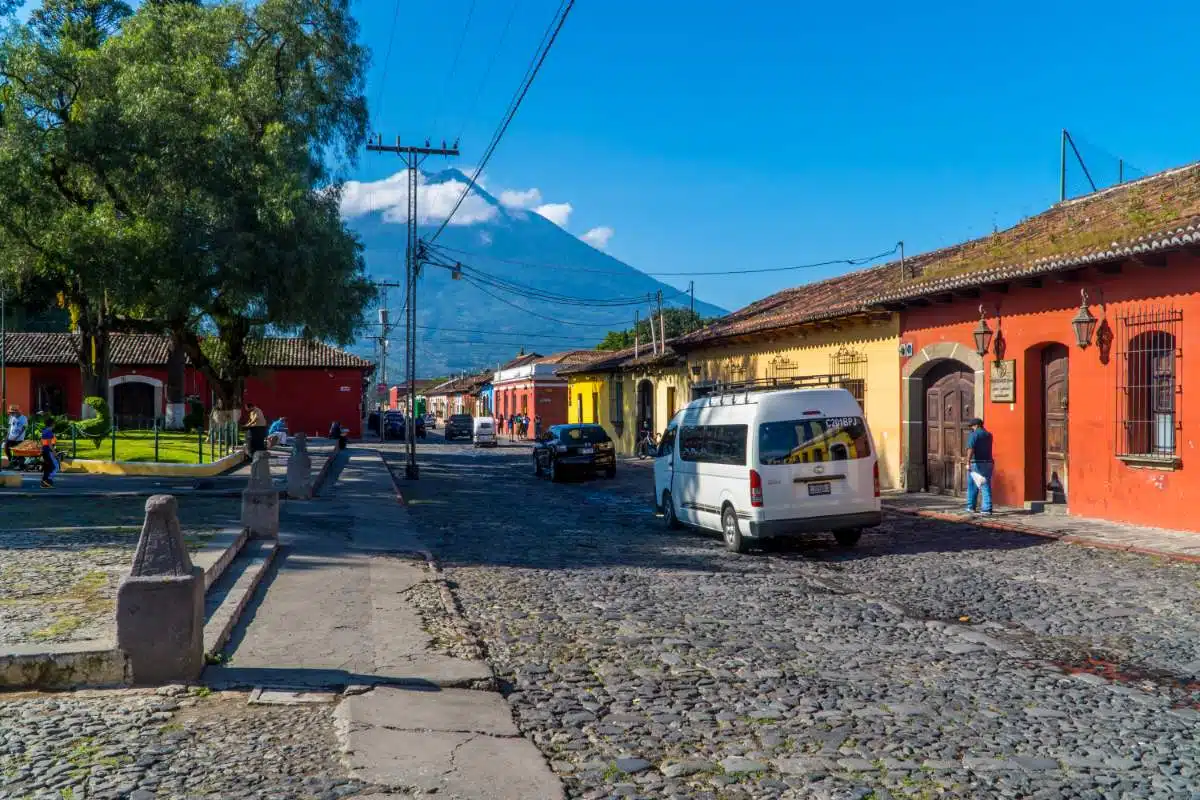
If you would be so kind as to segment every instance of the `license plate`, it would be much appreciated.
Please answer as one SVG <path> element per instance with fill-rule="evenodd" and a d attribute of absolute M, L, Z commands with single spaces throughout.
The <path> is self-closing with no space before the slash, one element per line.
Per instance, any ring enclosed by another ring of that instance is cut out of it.
<path fill-rule="evenodd" d="M 831 483 L 826 482 L 822 483 L 808 483 L 808 493 L 810 496 L 825 495 L 831 494 Z"/>
<path fill-rule="evenodd" d="M 594 453 L 594 447 L 582 447 L 581 451 L 583 455 L 590 455 Z"/>

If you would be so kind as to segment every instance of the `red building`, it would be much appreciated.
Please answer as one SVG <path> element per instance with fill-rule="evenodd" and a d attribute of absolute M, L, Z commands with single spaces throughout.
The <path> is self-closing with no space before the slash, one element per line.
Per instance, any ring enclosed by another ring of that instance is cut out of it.
<path fill-rule="evenodd" d="M 1191 497 L 1200 496 L 1200 464 L 1193 460 L 1200 415 L 1190 411 L 1198 396 L 1186 388 L 1200 386 L 1200 361 L 1186 358 L 1185 324 L 1200 315 L 1200 166 L 1190 166 L 1061 204 L 1003 233 L 912 259 L 898 288 L 872 301 L 900 313 L 904 480 L 909 491 L 964 493 L 966 421 L 978 415 L 994 435 L 996 467 L 993 486 L 997 505 L 1060 506 L 1070 514 L 1172 528 L 1200 530 Z"/>
<path fill-rule="evenodd" d="M 533 421 L 540 416 L 543 430 L 551 426 L 567 423 L 568 401 L 568 380 L 557 374 L 557 370 L 581 363 L 595 356 L 595 351 L 568 351 L 547 356 L 536 354 L 523 354 L 502 365 L 492 378 L 494 415 L 505 418 L 518 414 L 528 415 L 531 421 L 527 436 L 532 438 L 535 434 Z"/>
<path fill-rule="evenodd" d="M 292 338 L 273 338 L 257 341 L 251 349 L 255 375 L 246 381 L 245 398 L 260 406 L 269 419 L 287 416 L 291 432 L 325 433 L 335 418 L 356 437 L 360 432 L 365 382 L 375 367 L 371 363 L 329 345 Z M 5 404 L 17 404 L 24 410 L 80 415 L 82 406 L 82 384 L 75 348 L 75 337 L 67 333 L 34 333 L 13 332 L 5 335 L 7 387 Z M 112 364 L 107 400 L 118 423 L 164 418 L 167 413 L 166 391 L 171 342 L 166 336 L 117 334 L 111 340 Z M 200 399 L 207 409 L 212 407 L 212 397 L 205 377 L 186 362 L 183 369 L 183 395 Z"/>

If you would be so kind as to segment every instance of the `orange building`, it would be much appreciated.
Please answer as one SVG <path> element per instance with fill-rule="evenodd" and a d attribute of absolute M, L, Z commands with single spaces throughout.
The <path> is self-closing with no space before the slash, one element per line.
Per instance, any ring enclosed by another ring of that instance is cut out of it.
<path fill-rule="evenodd" d="M 1200 519 L 1188 497 L 1200 497 L 1200 463 L 1197 459 L 1200 411 L 1200 359 L 1186 359 L 1185 327 L 1200 319 L 1200 166 L 1192 165 L 1064 203 L 1009 230 L 909 260 L 897 289 L 871 301 L 900 315 L 902 479 L 907 490 L 957 494 L 965 493 L 967 420 L 978 415 L 993 434 L 996 466 L 993 487 L 996 504 L 1058 506 L 1075 515 L 1180 529 L 1200 530 Z"/>

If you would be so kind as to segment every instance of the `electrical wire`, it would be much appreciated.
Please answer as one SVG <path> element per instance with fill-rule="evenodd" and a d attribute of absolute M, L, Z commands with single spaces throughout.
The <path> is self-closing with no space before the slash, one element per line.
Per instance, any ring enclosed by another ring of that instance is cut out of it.
<path fill-rule="evenodd" d="M 469 120 L 474 113 L 486 85 L 490 77 L 516 13 L 521 0 L 514 0 L 508 16 L 505 22 L 495 48 L 484 72 L 483 76 L 469 105 L 463 117 L 460 129 L 455 138 L 456 142 L 461 140 Z"/>
<path fill-rule="evenodd" d="M 504 116 L 467 185 L 450 212 L 427 242 L 432 243 L 439 237 L 472 189 L 512 121 L 523 100 L 546 59 L 576 0 L 564 0 L 555 21 L 548 27 L 549 37 L 544 36 L 540 54 L 535 53 L 535 60 Z"/>
<path fill-rule="evenodd" d="M 383 101 L 383 94 L 387 85 L 387 76 L 395 33 L 398 22 L 398 18 L 401 2 L 401 0 L 395 0 L 394 12 L 386 50 L 385 58 L 383 62 L 383 71 L 379 89 L 376 94 L 376 105 L 378 109 L 378 115 L 382 117 Z"/>
<path fill-rule="evenodd" d="M 466 19 L 452 62 L 451 68 L 435 107 L 432 130 L 436 133 L 441 114 L 441 109 L 443 105 L 457 71 L 464 44 L 468 34 L 476 5 L 476 0 L 471 0 Z"/>
<path fill-rule="evenodd" d="M 464 275 L 463 279 L 487 295 L 526 314 L 559 324 L 581 327 L 604 328 L 608 330 L 623 329 L 625 322 L 599 323 L 585 323 L 569 321 L 547 316 L 522 307 L 490 291 L 483 285 L 476 282 L 473 278 Z"/>
<path fill-rule="evenodd" d="M 735 275 L 768 273 L 820 268 L 835 265 L 862 266 L 897 253 L 900 249 L 898 244 L 887 251 L 870 256 L 838 259 L 795 265 L 767 268 L 756 268 L 740 270 L 659 272 L 642 272 L 632 267 L 627 271 L 617 270 L 603 270 L 579 268 L 571 265 L 524 261 L 497 257 L 476 251 L 469 251 L 445 245 L 435 245 L 436 249 L 515 265 L 539 268 L 557 269 L 599 274 L 629 275 L 629 271 L 653 277 Z"/>

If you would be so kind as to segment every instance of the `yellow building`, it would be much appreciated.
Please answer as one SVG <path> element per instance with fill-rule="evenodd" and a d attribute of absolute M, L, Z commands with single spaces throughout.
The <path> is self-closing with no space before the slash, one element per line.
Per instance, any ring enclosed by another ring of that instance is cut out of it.
<path fill-rule="evenodd" d="M 891 264 L 787 290 L 743 308 L 702 330 L 672 340 L 672 347 L 687 358 L 687 375 L 696 388 L 747 381 L 796 380 L 808 377 L 814 382 L 828 382 L 848 388 L 863 406 L 878 455 L 882 488 L 900 487 L 901 428 L 900 413 L 899 319 L 896 313 L 868 309 L 863 302 L 900 277 Z"/>
<path fill-rule="evenodd" d="M 684 359 L 668 347 L 665 352 L 653 353 L 647 344 L 635 355 L 633 348 L 599 355 L 591 362 L 558 372 L 568 379 L 571 407 L 568 414 L 569 422 L 600 423 L 616 443 L 618 455 L 633 455 L 636 451 L 639 431 L 645 427 L 659 435 L 677 410 L 690 401 L 690 383 Z"/>

